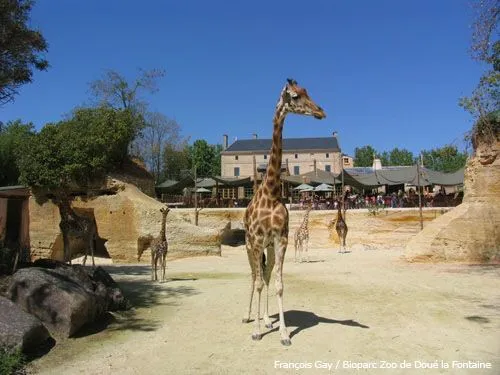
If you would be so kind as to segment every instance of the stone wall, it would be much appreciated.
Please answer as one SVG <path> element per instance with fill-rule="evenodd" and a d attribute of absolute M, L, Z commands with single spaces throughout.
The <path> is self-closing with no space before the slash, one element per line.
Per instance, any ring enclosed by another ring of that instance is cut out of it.
<path fill-rule="evenodd" d="M 500 261 L 500 141 L 487 145 L 480 145 L 476 151 L 475 156 L 469 159 L 465 170 L 463 203 L 434 222 L 432 226 L 426 228 L 409 242 L 406 248 L 406 257 L 409 261 L 454 262 L 464 262 L 487 263 Z"/>
<path fill-rule="evenodd" d="M 420 232 L 420 218 L 418 209 L 410 208 L 408 209 L 387 209 L 379 211 L 379 215 L 373 216 L 365 209 L 347 211 L 346 218 L 348 227 L 347 246 L 353 248 L 375 248 L 384 249 L 400 247 L 404 247 L 413 236 Z M 330 210 L 311 211 L 309 219 L 310 243 L 310 248 L 337 248 L 339 241 L 335 231 L 328 228 L 330 221 L 336 218 L 337 212 Z M 243 229 L 243 222 L 244 208 L 234 209 L 203 209 L 199 214 L 199 222 L 200 226 L 220 229 L 222 225 L 229 223 L 228 229 Z M 290 217 L 289 226 L 289 251 L 293 251 L 293 238 L 294 232 L 300 225 L 306 211 L 293 210 L 289 212 Z M 430 225 L 437 218 L 449 210 L 441 208 L 424 208 L 423 213 L 424 228 Z M 194 209 L 177 209 L 168 214 L 187 222 L 194 222 Z"/>

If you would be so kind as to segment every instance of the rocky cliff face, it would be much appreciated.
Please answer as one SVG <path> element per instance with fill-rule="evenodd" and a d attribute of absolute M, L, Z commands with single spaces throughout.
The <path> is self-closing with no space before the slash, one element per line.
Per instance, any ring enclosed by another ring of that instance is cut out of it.
<path fill-rule="evenodd" d="M 438 218 L 430 225 L 425 228 L 409 242 L 406 248 L 406 258 L 410 261 L 428 261 L 437 262 L 450 261 L 487 263 L 500 261 L 500 140 L 478 145 L 475 154 L 467 163 L 465 174 L 463 203 L 445 215 Z"/>
<path fill-rule="evenodd" d="M 119 180 L 109 179 L 108 184 L 108 192 L 114 192 L 109 194 L 96 196 L 85 200 L 77 199 L 73 201 L 72 206 L 77 214 L 95 217 L 99 238 L 97 247 L 108 254 L 116 262 L 137 262 L 138 248 L 143 247 L 147 248 L 153 238 L 159 236 L 162 216 L 160 210 L 163 205 L 154 199 L 141 192 L 137 187 Z M 33 196 L 30 200 L 30 238 L 32 259 L 42 258 L 63 259 L 63 246 L 59 226 L 60 218 L 58 208 L 49 200 L 39 204 Z M 169 243 L 169 257 L 177 257 L 213 254 L 220 255 L 220 241 L 221 233 L 218 229 L 197 227 L 184 220 L 176 220 L 175 216 L 170 213 L 167 219 L 167 239 Z M 73 256 L 82 250 L 85 245 L 77 240 L 71 243 Z M 140 259 L 145 262 L 150 262 L 149 250 Z"/>

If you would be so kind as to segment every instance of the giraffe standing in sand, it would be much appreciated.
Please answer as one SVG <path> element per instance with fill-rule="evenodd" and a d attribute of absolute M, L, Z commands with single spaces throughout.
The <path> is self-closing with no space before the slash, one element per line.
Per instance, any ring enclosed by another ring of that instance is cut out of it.
<path fill-rule="evenodd" d="M 150 247 L 151 249 L 151 281 L 157 281 L 158 279 L 157 271 L 159 262 L 162 272 L 162 277 L 161 281 L 164 282 L 165 280 L 166 266 L 166 259 L 168 251 L 168 242 L 166 236 L 166 219 L 170 209 L 166 206 L 159 209 L 162 214 L 162 220 L 160 232 L 159 236 L 153 240 Z M 142 254 L 146 248 L 146 245 L 140 248 L 138 255 L 139 262 Z"/>
<path fill-rule="evenodd" d="M 90 249 L 92 261 L 92 266 L 95 267 L 94 254 L 97 237 L 97 226 L 95 220 L 76 214 L 74 210 L 72 209 L 70 199 L 64 195 L 61 196 L 53 200 L 58 207 L 61 219 L 59 225 L 62 233 L 63 241 L 63 246 L 64 262 L 69 262 L 71 265 L 71 259 L 70 238 L 82 238 L 85 244 L 85 255 L 83 261 L 84 266 Z"/>
<path fill-rule="evenodd" d="M 312 116 L 318 119 L 324 119 L 326 115 L 322 108 L 315 104 L 309 96 L 306 90 L 298 85 L 296 81 L 289 79 L 282 91 L 274 113 L 272 145 L 268 167 L 263 181 L 258 188 L 247 208 L 244 217 L 246 248 L 251 270 L 252 279 L 248 314 L 243 318 L 243 322 L 249 322 L 251 312 L 254 290 L 257 290 L 256 314 L 252 339 L 257 340 L 262 339 L 260 318 L 261 292 L 266 286 L 266 299 L 263 319 L 267 328 L 273 328 L 268 313 L 268 287 L 272 270 L 276 264 L 275 282 L 279 313 L 279 329 L 282 345 L 291 345 L 284 319 L 283 303 L 282 299 L 283 293 L 282 268 L 288 241 L 288 211 L 281 201 L 281 188 L 280 175 L 282 159 L 282 134 L 285 117 L 289 113 Z M 266 248 L 268 256 L 263 256 Z"/>
<path fill-rule="evenodd" d="M 339 253 L 343 253 L 345 252 L 346 240 L 348 229 L 347 225 L 342 214 L 342 207 L 344 206 L 344 202 L 342 202 L 342 205 L 339 201 L 338 207 L 338 211 L 337 218 L 335 226 L 335 228 L 339 238 L 339 247 L 340 245 Z M 345 212 L 344 215 L 345 217 Z M 343 249 L 344 251 L 341 250 Z"/>
<path fill-rule="evenodd" d="M 305 247 L 306 259 L 306 263 L 308 260 L 308 250 L 309 234 L 308 225 L 309 215 L 312 208 L 312 202 L 309 202 L 306 211 L 305 215 L 301 224 L 296 230 L 294 234 L 294 241 L 295 255 L 294 259 L 296 263 L 298 260 L 297 256 L 297 252 L 299 252 L 300 262 L 303 262 L 302 253 Z"/>

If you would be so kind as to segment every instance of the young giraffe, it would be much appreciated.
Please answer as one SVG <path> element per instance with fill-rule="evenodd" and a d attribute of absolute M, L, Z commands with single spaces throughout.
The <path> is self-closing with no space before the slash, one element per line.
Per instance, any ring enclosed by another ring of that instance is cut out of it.
<path fill-rule="evenodd" d="M 273 328 L 268 315 L 268 287 L 272 270 L 276 263 L 276 289 L 279 313 L 279 328 L 282 345 L 291 345 L 290 339 L 285 325 L 282 298 L 283 292 L 282 269 L 288 241 L 288 211 L 281 201 L 281 194 L 280 175 L 282 159 L 282 133 L 285 116 L 290 113 L 313 116 L 318 119 L 322 119 L 326 117 L 324 110 L 313 102 L 304 88 L 299 87 L 296 81 L 289 79 L 282 91 L 277 104 L 273 121 L 274 128 L 269 162 L 264 180 L 258 188 L 247 208 L 244 217 L 246 248 L 251 270 L 252 279 L 248 312 L 242 322 L 249 322 L 254 291 L 256 288 L 258 294 L 257 299 L 255 325 L 252 340 L 258 340 L 262 339 L 260 324 L 261 311 L 260 307 L 261 293 L 265 284 L 266 290 L 266 300 L 264 314 L 264 323 L 267 328 Z M 267 249 L 267 261 L 264 260 L 264 249 Z"/>
<path fill-rule="evenodd" d="M 166 258 L 168 251 L 168 242 L 166 236 L 166 219 L 168 214 L 170 210 L 167 206 L 164 207 L 159 210 L 162 214 L 162 220 L 160 232 L 159 236 L 153 240 L 150 247 L 151 249 L 151 281 L 158 281 L 157 269 L 159 262 L 162 272 L 162 277 L 161 281 L 164 282 L 165 280 L 166 264 Z M 139 250 L 138 257 L 139 262 L 142 254 L 146 247 L 143 247 Z"/>
<path fill-rule="evenodd" d="M 61 219 L 59 226 L 61 230 L 63 238 L 63 246 L 64 262 L 68 262 L 71 264 L 71 253 L 69 240 L 71 237 L 76 238 L 82 238 L 86 244 L 85 249 L 85 255 L 83 261 L 83 265 L 85 265 L 89 249 L 92 257 L 92 266 L 95 267 L 94 257 L 95 245 L 97 237 L 97 228 L 95 220 L 76 214 L 74 210 L 71 207 L 70 199 L 65 196 L 61 196 L 54 199 L 54 202 L 58 207 Z"/>
<path fill-rule="evenodd" d="M 335 226 L 339 239 L 339 247 L 340 245 L 339 253 L 343 253 L 345 252 L 346 240 L 348 229 L 347 225 L 343 217 L 342 212 L 342 207 L 344 206 L 344 202 L 343 201 L 338 203 L 338 211 L 337 218 Z M 343 247 L 344 251 L 341 251 Z"/>
<path fill-rule="evenodd" d="M 296 230 L 294 234 L 295 257 L 294 259 L 296 263 L 298 261 L 297 256 L 297 251 L 299 252 L 300 262 L 304 261 L 302 257 L 302 252 L 304 249 L 304 243 L 305 245 L 306 261 L 308 261 L 308 246 L 309 238 L 308 221 L 310 212 L 312 208 L 312 202 L 309 202 L 306 211 L 305 215 L 301 224 Z"/>

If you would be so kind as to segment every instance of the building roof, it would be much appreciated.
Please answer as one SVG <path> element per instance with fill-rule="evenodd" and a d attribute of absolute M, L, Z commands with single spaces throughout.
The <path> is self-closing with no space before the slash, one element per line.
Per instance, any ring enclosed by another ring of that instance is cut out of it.
<path fill-rule="evenodd" d="M 407 184 L 424 186 L 433 185 L 440 185 L 451 186 L 463 184 L 464 178 L 464 168 L 452 173 L 445 173 L 424 168 L 420 168 L 420 178 L 417 177 L 417 166 L 391 166 L 376 170 L 370 167 L 364 168 L 344 168 L 344 184 L 360 188 L 370 188 L 385 185 L 392 185 Z M 341 183 L 341 174 L 336 175 L 319 169 L 317 170 L 296 176 L 296 175 L 285 177 L 284 179 L 293 184 L 309 183 L 316 184 L 326 183 L 329 184 L 337 184 Z"/>
<path fill-rule="evenodd" d="M 283 139 L 283 151 L 287 152 L 306 150 L 327 150 L 335 152 L 340 150 L 336 137 L 318 137 L 316 138 L 287 138 Z M 243 140 L 238 140 L 233 143 L 225 150 L 221 153 L 250 152 L 270 152 L 272 144 L 272 139 L 245 139 Z"/>

